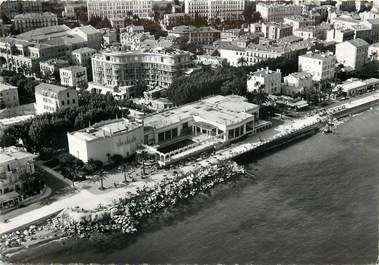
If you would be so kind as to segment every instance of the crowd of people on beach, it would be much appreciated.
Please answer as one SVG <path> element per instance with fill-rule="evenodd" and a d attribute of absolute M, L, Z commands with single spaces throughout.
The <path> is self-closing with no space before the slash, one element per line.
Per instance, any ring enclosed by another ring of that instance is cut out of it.
<path fill-rule="evenodd" d="M 88 212 L 84 209 L 73 209 L 65 211 L 57 216 L 49 219 L 41 225 L 34 225 L 22 231 L 17 231 L 4 235 L 0 236 L 0 249 L 3 250 L 10 248 L 22 247 L 31 241 L 54 239 L 62 237 L 71 237 L 86 238 L 91 236 L 95 232 L 101 233 L 108 232 L 121 232 L 127 234 L 131 234 L 137 231 L 139 223 L 153 213 L 167 207 L 173 206 L 179 201 L 192 197 L 202 191 L 208 190 L 218 184 L 226 181 L 231 178 L 241 176 L 246 173 L 243 168 L 232 161 L 224 161 L 221 163 L 217 163 L 206 166 L 198 166 L 192 171 L 185 174 L 177 172 L 173 178 L 166 177 L 154 186 L 153 188 L 149 187 L 137 188 L 137 193 L 129 193 L 115 201 L 113 205 L 107 206 L 100 206 L 97 213 Z M 82 218 L 73 218 L 71 213 L 82 212 Z"/>

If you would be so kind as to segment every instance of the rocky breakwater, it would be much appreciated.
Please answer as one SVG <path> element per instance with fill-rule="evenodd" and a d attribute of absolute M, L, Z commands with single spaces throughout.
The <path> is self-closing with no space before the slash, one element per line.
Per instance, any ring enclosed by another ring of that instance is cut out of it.
<path fill-rule="evenodd" d="M 128 193 L 122 198 L 115 199 L 112 205 L 100 206 L 96 210 L 90 211 L 77 207 L 75 208 L 66 209 L 56 217 L 49 219 L 43 224 L 36 226 L 32 226 L 30 231 L 17 231 L 10 234 L 4 235 L 0 238 L 0 246 L 2 250 L 9 250 L 9 248 L 18 248 L 27 247 L 33 245 L 33 240 L 37 243 L 42 240 L 55 239 L 62 237 L 71 237 L 86 238 L 95 233 L 114 232 L 119 232 L 127 234 L 131 234 L 137 231 L 139 223 L 153 213 L 168 207 L 174 206 L 177 202 L 193 197 L 200 192 L 208 190 L 216 185 L 245 174 L 244 168 L 232 161 L 227 160 L 221 163 L 211 164 L 204 166 L 194 166 L 193 170 L 186 173 L 178 173 L 172 178 L 164 178 L 152 187 L 147 187 L 137 188 L 135 193 Z"/>

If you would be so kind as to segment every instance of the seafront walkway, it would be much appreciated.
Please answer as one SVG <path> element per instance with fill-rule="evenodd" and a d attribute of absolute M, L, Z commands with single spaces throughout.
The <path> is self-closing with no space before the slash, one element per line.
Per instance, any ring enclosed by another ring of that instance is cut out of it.
<path fill-rule="evenodd" d="M 111 204 L 119 198 L 127 196 L 130 193 L 135 193 L 144 186 L 148 187 L 152 187 L 161 181 L 165 178 L 172 178 L 176 175 L 174 171 L 167 171 L 149 176 L 149 178 L 128 184 L 128 185 L 112 189 L 107 189 L 98 193 L 94 193 L 84 189 L 73 195 L 69 195 L 61 199 L 43 207 L 33 210 L 10 219 L 8 223 L 0 223 L 0 235 L 6 233 L 19 229 L 55 214 L 66 208 L 80 207 L 89 210 L 94 210 L 100 205 L 106 206 Z M 199 159 L 181 167 L 178 171 L 186 173 L 200 169 L 219 162 L 233 158 L 242 154 L 253 150 L 258 147 L 268 143 L 290 135 L 305 128 L 326 120 L 329 116 L 320 116 L 320 114 L 316 114 L 311 116 L 292 120 L 283 124 L 258 134 L 253 135 L 239 142 L 233 144 L 226 148 L 219 150 L 209 157 L 205 159 Z M 328 109 L 326 114 L 331 114 L 340 111 L 356 107 L 370 102 L 379 101 L 379 92 L 375 92 L 365 97 L 361 97 Z"/>

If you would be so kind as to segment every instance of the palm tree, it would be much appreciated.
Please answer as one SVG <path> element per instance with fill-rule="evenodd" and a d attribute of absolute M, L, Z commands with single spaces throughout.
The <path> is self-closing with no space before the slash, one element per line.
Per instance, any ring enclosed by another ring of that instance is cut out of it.
<path fill-rule="evenodd" d="M 247 65 L 247 61 L 244 57 L 240 57 L 237 61 L 237 65 L 240 66 L 246 66 Z"/>
<path fill-rule="evenodd" d="M 99 190 L 103 190 L 105 189 L 104 187 L 104 183 L 103 183 L 105 178 L 107 177 L 106 174 L 105 174 L 103 169 L 100 169 L 96 175 L 92 178 L 92 181 L 95 182 L 99 181 L 100 183 L 100 185 Z"/>
<path fill-rule="evenodd" d="M 266 92 L 265 91 L 265 85 L 258 82 L 256 82 L 254 86 L 258 88 L 251 93 L 252 97 L 251 101 L 259 106 L 260 106 L 265 103 L 268 102 L 268 97 Z"/>

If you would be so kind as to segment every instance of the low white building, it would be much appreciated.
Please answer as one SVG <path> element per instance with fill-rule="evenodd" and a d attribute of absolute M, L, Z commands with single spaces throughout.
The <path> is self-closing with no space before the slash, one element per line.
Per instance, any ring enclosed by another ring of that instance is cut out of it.
<path fill-rule="evenodd" d="M 70 87 L 81 88 L 85 87 L 88 83 L 87 72 L 86 67 L 80 66 L 69 66 L 67 67 L 62 68 L 59 70 L 60 74 L 60 79 L 61 85 Z"/>
<path fill-rule="evenodd" d="M 136 94 L 136 86 L 132 85 L 128 86 L 116 86 L 112 87 L 110 86 L 106 86 L 92 82 L 89 82 L 87 90 L 93 93 L 98 94 L 106 95 L 107 93 L 111 94 L 114 98 L 118 100 L 127 99 L 135 96 Z"/>
<path fill-rule="evenodd" d="M 309 73 L 313 75 L 313 80 L 316 81 L 326 80 L 334 78 L 335 69 L 335 65 L 337 61 L 335 56 L 329 52 L 323 53 L 307 52 L 309 53 L 299 56 L 298 67 L 298 72 L 304 72 L 304 71 Z"/>
<path fill-rule="evenodd" d="M 17 87 L 1 82 L 0 83 L 0 109 L 6 108 L 10 108 L 18 106 L 19 104 L 18 90 Z"/>
<path fill-rule="evenodd" d="M 289 96 L 293 96 L 298 93 L 301 93 L 312 88 L 313 84 L 312 76 L 310 73 L 306 72 L 295 72 L 288 75 L 283 78 L 282 93 L 283 94 Z"/>
<path fill-rule="evenodd" d="M 340 43 L 336 45 L 336 58 L 338 62 L 342 64 L 346 67 L 350 67 L 355 70 L 359 69 L 363 66 L 368 62 L 368 50 L 369 44 L 365 41 L 361 39 L 354 39 L 356 40 L 351 40 Z"/>
<path fill-rule="evenodd" d="M 42 114 L 48 112 L 52 113 L 58 111 L 56 110 L 72 107 L 78 107 L 78 99 L 77 90 L 69 88 L 55 85 L 51 84 L 41 83 L 35 87 L 35 92 L 36 104 L 35 102 L 36 110 L 36 114 Z"/>
<path fill-rule="evenodd" d="M 339 90 L 341 89 L 347 96 L 355 96 L 363 93 L 367 91 L 367 83 L 359 79 L 349 79 L 342 84 L 337 86 L 336 89 Z"/>
<path fill-rule="evenodd" d="M 281 91 L 281 81 L 282 75 L 280 70 L 278 68 L 275 72 L 267 68 L 265 69 L 260 69 L 248 75 L 247 82 L 247 88 L 248 92 L 251 92 L 263 88 L 266 93 L 269 94 L 279 94 Z"/>
<path fill-rule="evenodd" d="M 136 122 L 132 122 L 126 119 L 119 119 L 117 120 L 111 120 L 98 123 L 91 126 L 85 129 L 73 132 L 67 134 L 69 150 L 70 154 L 76 157 L 84 162 L 88 162 L 90 159 L 102 161 L 104 163 L 109 162 L 111 157 L 115 155 L 120 155 L 123 157 L 129 157 L 134 155 L 139 145 L 143 143 L 144 130 L 143 123 Z"/>

